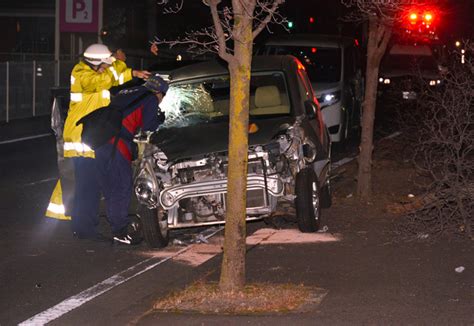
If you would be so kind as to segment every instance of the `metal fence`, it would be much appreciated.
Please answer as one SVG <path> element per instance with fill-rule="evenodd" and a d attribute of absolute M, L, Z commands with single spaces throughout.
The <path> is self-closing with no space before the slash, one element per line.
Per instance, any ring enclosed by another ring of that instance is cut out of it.
<path fill-rule="evenodd" d="M 9 61 L 0 63 L 0 121 L 8 122 L 14 119 L 18 119 L 46 115 L 50 113 L 52 99 L 51 88 L 56 85 L 56 78 L 59 78 L 59 85 L 68 87 L 70 78 L 69 79 L 70 72 L 75 62 L 71 61 L 63 61 L 58 64 L 60 70 L 56 72 L 55 61 L 30 61 L 14 62 Z"/>

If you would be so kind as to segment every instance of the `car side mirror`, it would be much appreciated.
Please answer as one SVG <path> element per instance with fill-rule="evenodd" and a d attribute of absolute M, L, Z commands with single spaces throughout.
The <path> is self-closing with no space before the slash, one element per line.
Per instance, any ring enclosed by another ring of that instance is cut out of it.
<path fill-rule="evenodd" d="M 308 118 L 308 119 L 312 120 L 316 118 L 316 113 L 318 109 L 317 105 L 312 101 L 310 100 L 306 100 L 304 104 L 305 108 L 305 113 Z"/>

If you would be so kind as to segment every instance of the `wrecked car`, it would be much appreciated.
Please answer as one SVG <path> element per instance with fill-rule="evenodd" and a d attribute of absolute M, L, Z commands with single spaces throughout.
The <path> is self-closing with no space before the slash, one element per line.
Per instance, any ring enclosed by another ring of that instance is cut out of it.
<path fill-rule="evenodd" d="M 227 196 L 228 141 L 230 88 L 229 73 L 225 65 L 216 61 L 196 64 L 173 71 L 170 75 L 170 88 L 160 106 L 167 116 L 164 123 L 156 132 L 138 135 L 134 141 L 139 144 L 139 158 L 135 163 L 137 167 L 134 183 L 134 190 L 138 203 L 137 214 L 140 220 L 145 241 L 152 247 L 162 247 L 168 245 L 170 229 L 220 224 L 225 223 Z M 289 202 L 295 205 L 299 229 L 303 232 L 316 232 L 320 226 L 321 208 L 331 205 L 330 172 L 330 142 L 329 135 L 303 65 L 294 56 L 262 56 L 253 59 L 250 88 L 249 133 L 247 189 L 247 221 L 272 216 L 281 202 Z"/>

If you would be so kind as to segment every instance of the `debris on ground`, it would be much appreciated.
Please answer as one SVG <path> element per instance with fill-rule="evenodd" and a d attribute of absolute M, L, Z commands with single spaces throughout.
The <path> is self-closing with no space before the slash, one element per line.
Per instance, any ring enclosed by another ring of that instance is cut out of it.
<path fill-rule="evenodd" d="M 464 272 L 465 268 L 464 266 L 460 266 L 456 268 L 455 267 L 455 271 L 458 273 L 460 273 Z"/>
<path fill-rule="evenodd" d="M 195 237 L 193 242 L 196 243 L 204 243 L 206 244 L 210 242 L 201 234 L 197 234 Z"/>
<path fill-rule="evenodd" d="M 429 238 L 429 234 L 425 233 L 421 233 L 423 234 L 418 234 L 417 237 L 419 239 L 424 240 Z"/>
<path fill-rule="evenodd" d="M 186 243 L 185 242 L 178 239 L 173 239 L 172 244 L 172 245 L 181 246 L 186 246 Z"/>
<path fill-rule="evenodd" d="M 320 233 L 324 233 L 328 232 L 329 229 L 327 225 L 324 225 L 321 229 L 316 232 Z"/>

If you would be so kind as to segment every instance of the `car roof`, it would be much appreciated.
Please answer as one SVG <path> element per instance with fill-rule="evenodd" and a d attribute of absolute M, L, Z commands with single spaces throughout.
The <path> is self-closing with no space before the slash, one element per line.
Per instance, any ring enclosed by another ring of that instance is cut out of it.
<path fill-rule="evenodd" d="M 193 79 L 219 75 L 229 74 L 228 66 L 225 61 L 218 59 L 195 64 L 194 64 L 174 70 L 170 74 L 169 78 L 171 82 L 175 82 L 188 79 Z M 263 71 L 270 71 L 274 70 L 281 71 L 289 71 L 293 66 L 299 62 L 298 59 L 290 55 L 273 55 L 271 56 L 256 56 L 252 58 L 252 72 Z"/>
<path fill-rule="evenodd" d="M 349 37 L 333 35 L 315 34 L 286 34 L 272 37 L 267 41 L 265 43 L 266 46 L 271 45 L 279 45 L 302 46 L 314 46 L 334 48 L 341 48 L 339 47 L 350 45 L 354 43 L 354 39 Z"/>
<path fill-rule="evenodd" d="M 391 55 L 404 55 L 425 56 L 432 56 L 433 54 L 429 46 L 425 45 L 411 45 L 395 44 L 390 48 L 389 53 Z"/>

